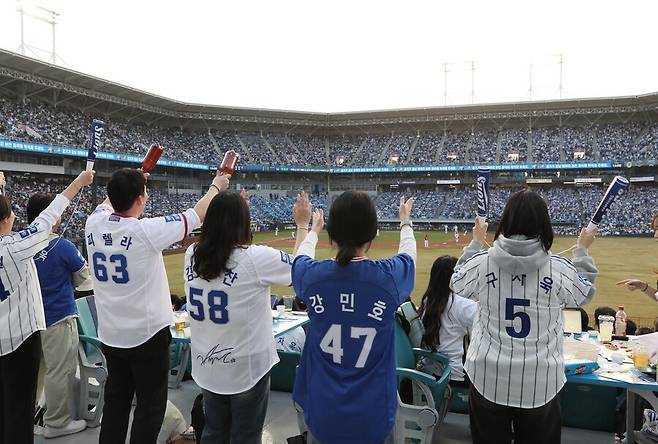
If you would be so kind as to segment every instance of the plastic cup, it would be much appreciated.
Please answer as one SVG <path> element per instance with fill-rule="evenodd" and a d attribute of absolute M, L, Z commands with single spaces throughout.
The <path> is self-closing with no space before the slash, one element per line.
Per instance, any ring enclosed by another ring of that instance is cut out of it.
<path fill-rule="evenodd" d="M 608 343 L 612 341 L 612 338 L 614 326 L 614 318 L 611 316 L 600 315 L 599 318 L 599 335 L 600 341 L 604 343 Z"/>
<path fill-rule="evenodd" d="M 284 296 L 283 298 L 285 310 L 287 312 L 291 312 L 293 308 L 293 304 L 294 298 L 293 296 Z"/>

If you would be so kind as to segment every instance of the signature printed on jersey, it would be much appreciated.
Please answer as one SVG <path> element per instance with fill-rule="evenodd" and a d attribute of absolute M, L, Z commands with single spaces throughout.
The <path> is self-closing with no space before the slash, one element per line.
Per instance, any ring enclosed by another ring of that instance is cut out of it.
<path fill-rule="evenodd" d="M 220 345 L 218 344 L 211 348 L 205 357 L 201 354 L 197 355 L 197 360 L 199 360 L 201 366 L 208 364 L 213 365 L 218 362 L 221 364 L 234 364 L 237 360 L 230 355 L 234 347 L 230 347 L 219 350 Z"/>

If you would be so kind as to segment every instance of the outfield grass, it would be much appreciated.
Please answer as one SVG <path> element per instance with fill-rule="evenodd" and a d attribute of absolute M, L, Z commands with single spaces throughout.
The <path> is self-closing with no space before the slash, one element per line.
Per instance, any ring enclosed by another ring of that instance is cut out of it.
<path fill-rule="evenodd" d="M 647 281 L 654 287 L 656 280 L 656 276 L 653 271 L 658 265 L 655 258 L 657 243 L 651 238 L 608 237 L 597 239 L 590 251 L 600 271 L 597 283 L 597 293 L 592 303 L 584 307 L 590 314 L 591 320 L 594 309 L 599 306 L 607 305 L 615 308 L 619 305 L 624 305 L 628 316 L 645 324 L 658 316 L 658 303 L 653 303 L 645 296 L 637 292 L 631 293 L 614 284 L 618 281 L 629 276 Z M 459 245 L 455 244 L 451 233 L 430 232 L 430 249 L 423 248 L 423 238 L 426 232 L 417 232 L 418 254 L 416 285 L 412 297 L 414 301 L 418 302 L 427 285 L 429 272 L 433 262 L 437 257 L 447 254 L 459 256 L 465 243 L 463 236 Z M 399 240 L 399 232 L 383 232 L 374 242 L 368 256 L 374 259 L 388 257 L 397 252 L 397 244 Z M 165 257 L 171 291 L 183 296 L 183 254 L 178 254 Z M 259 233 L 255 235 L 254 243 L 265 244 L 291 253 L 294 243 L 289 232 L 281 231 L 276 239 L 272 233 Z M 574 245 L 576 240 L 574 237 L 557 237 L 551 251 L 558 253 Z M 321 242 L 316 254 L 317 259 L 332 258 L 333 254 L 328 245 L 328 237 L 324 234 L 320 236 Z M 273 287 L 271 292 L 283 295 L 293 293 L 290 287 Z M 571 252 L 566 252 L 564 256 L 571 257 Z M 466 240 L 470 241 L 470 233 Z M 490 232 L 489 239 L 493 238 Z"/>

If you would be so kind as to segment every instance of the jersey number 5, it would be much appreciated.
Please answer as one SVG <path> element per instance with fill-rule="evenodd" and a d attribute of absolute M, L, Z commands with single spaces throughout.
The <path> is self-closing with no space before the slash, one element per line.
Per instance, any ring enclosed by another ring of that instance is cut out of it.
<path fill-rule="evenodd" d="M 331 355 L 334 363 L 341 364 L 344 351 L 342 347 L 342 341 L 341 336 L 342 330 L 340 324 L 332 324 L 324 336 L 320 343 L 320 347 L 323 352 Z M 350 327 L 351 339 L 356 339 L 365 336 L 365 340 L 362 348 L 354 368 L 364 368 L 377 332 L 375 328 Z"/>
<path fill-rule="evenodd" d="M 216 324 L 226 324 L 229 320 L 229 314 L 227 309 L 228 299 L 228 295 L 223 291 L 212 290 L 207 294 L 209 320 Z M 201 289 L 190 287 L 189 291 L 188 310 L 190 317 L 197 321 L 203 321 L 205 317 L 204 305 L 201 299 L 203 298 L 203 290 Z"/>
<path fill-rule="evenodd" d="M 129 276 L 127 268 L 127 261 L 125 256 L 121 254 L 114 255 L 111 255 L 108 262 L 114 266 L 114 271 L 111 277 L 113 282 L 120 284 L 124 284 L 129 282 Z M 100 282 L 107 282 L 108 278 L 107 259 L 105 254 L 99 252 L 93 253 L 92 260 L 95 277 Z"/>
<path fill-rule="evenodd" d="M 506 327 L 506 331 L 509 336 L 522 339 L 529 335 L 531 326 L 530 317 L 525 311 L 515 311 L 515 306 L 526 307 L 530 306 L 530 301 L 526 299 L 508 298 L 506 300 L 506 311 L 505 319 L 512 322 L 517 318 L 521 320 L 521 327 L 520 331 L 516 331 L 514 325 Z"/>

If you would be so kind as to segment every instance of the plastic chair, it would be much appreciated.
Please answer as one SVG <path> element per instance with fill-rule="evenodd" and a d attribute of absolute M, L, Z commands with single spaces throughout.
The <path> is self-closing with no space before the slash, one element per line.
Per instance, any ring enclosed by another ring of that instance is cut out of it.
<path fill-rule="evenodd" d="M 441 376 L 437 379 L 443 383 L 431 387 L 440 417 L 439 424 L 443 419 L 451 406 L 452 389 L 449 384 L 450 380 L 450 371 L 449 360 L 446 356 L 436 352 L 432 352 L 421 347 L 422 336 L 425 332 L 422 322 L 417 316 L 417 312 L 415 306 L 410 302 L 405 302 L 396 310 L 396 351 L 399 345 L 404 349 L 412 346 L 413 356 L 406 356 L 406 365 L 410 365 L 412 358 L 416 364 L 414 368 L 418 368 L 418 359 L 423 356 L 434 362 L 441 371 Z M 400 358 L 398 355 L 398 366 L 400 366 Z"/>
<path fill-rule="evenodd" d="M 270 386 L 271 390 L 286 392 L 292 392 L 294 385 L 296 373 L 296 369 L 299 364 L 301 354 L 296 352 L 290 352 L 278 351 L 279 362 L 271 368 L 271 379 Z"/>
<path fill-rule="evenodd" d="M 442 422 L 447 410 L 450 393 L 449 383 L 450 377 L 450 370 L 447 358 L 439 354 L 413 347 L 398 318 L 396 318 L 395 327 L 395 345 L 398 381 L 407 380 L 411 381 L 412 404 L 408 404 L 403 401 L 398 392 L 399 405 L 394 432 L 395 442 L 402 442 L 431 443 L 435 429 Z M 416 370 L 417 361 L 418 357 L 425 357 L 437 361 L 444 370 L 439 379 Z"/>
<path fill-rule="evenodd" d="M 169 367 L 168 388 L 176 389 L 180 387 L 183 379 L 187 373 L 191 373 L 191 349 L 190 344 L 186 343 L 172 342 L 169 348 L 169 358 L 170 363 Z"/>
<path fill-rule="evenodd" d="M 96 427 L 100 424 L 104 402 L 104 389 L 107 378 L 107 363 L 101 349 L 101 344 L 97 336 L 97 321 L 94 297 L 90 296 L 76 300 L 79 315 L 77 320 L 80 344 L 78 354 L 80 373 L 79 399 L 77 408 L 79 417 L 86 420 L 89 427 Z"/>

